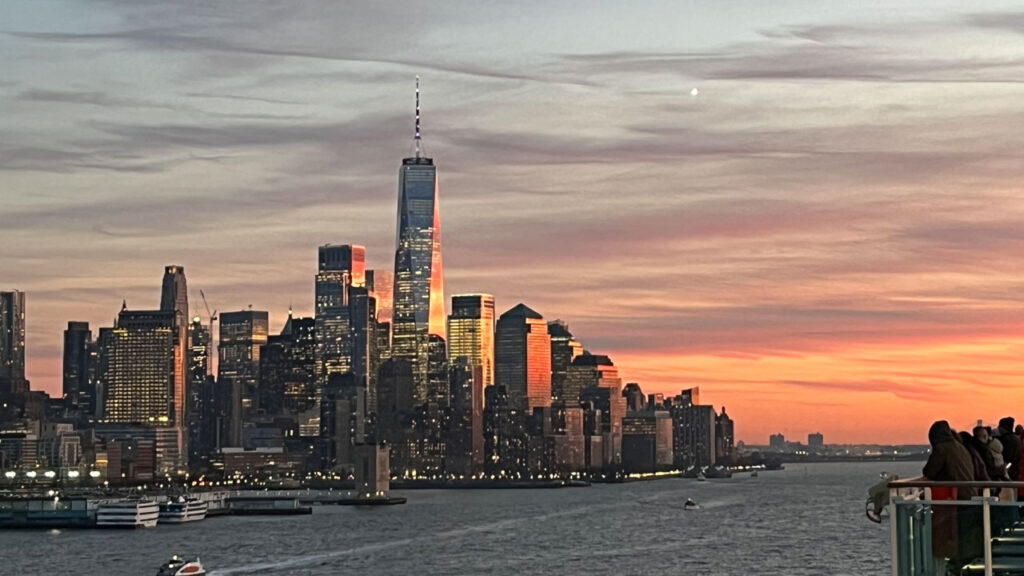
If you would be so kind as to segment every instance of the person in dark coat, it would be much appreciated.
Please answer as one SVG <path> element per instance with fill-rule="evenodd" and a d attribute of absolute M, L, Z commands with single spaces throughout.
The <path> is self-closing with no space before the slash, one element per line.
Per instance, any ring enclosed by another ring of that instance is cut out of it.
<path fill-rule="evenodd" d="M 997 436 L 1003 447 L 1003 457 L 1005 462 L 1009 465 L 1008 472 L 1009 480 L 1014 481 L 1019 481 L 1020 477 L 1020 464 L 1022 445 L 1020 437 L 1014 433 L 1014 418 L 1010 417 L 1005 417 L 1000 420 L 997 430 Z"/>
<path fill-rule="evenodd" d="M 953 505 L 932 504 L 932 554 L 957 568 L 969 559 L 979 548 L 980 541 L 967 525 L 974 520 L 971 511 L 960 511 Z M 931 453 L 923 469 L 923 474 L 928 480 L 940 482 L 969 482 L 974 480 L 974 468 L 970 454 L 945 419 L 933 423 L 928 434 L 931 449 Z M 973 489 L 965 487 L 956 487 L 956 499 L 969 500 L 975 494 Z M 932 499 L 942 501 L 944 489 L 937 487 L 932 489 Z"/>
<path fill-rule="evenodd" d="M 965 431 L 960 431 L 959 435 L 961 442 L 967 450 L 971 458 L 973 470 L 973 480 L 978 481 L 991 481 L 988 471 L 989 467 L 985 460 L 986 456 L 991 462 L 991 454 L 986 446 L 983 445 L 969 433 Z"/>

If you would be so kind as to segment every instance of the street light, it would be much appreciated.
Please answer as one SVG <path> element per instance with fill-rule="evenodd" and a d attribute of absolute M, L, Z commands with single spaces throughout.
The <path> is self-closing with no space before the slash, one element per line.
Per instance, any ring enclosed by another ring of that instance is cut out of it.
<path fill-rule="evenodd" d="M 48 470 L 44 472 L 44 476 L 49 479 L 51 479 L 55 477 L 56 476 L 56 472 L 52 470 Z"/>
<path fill-rule="evenodd" d="M 67 475 L 69 479 L 76 479 L 80 476 L 80 472 L 77 470 L 70 470 Z"/>
<path fill-rule="evenodd" d="M 89 476 L 94 479 L 99 478 L 101 474 L 99 470 L 93 470 L 89 472 Z"/>
<path fill-rule="evenodd" d="M 26 477 L 33 479 L 37 476 L 37 473 L 34 471 L 29 471 L 27 472 L 26 473 Z"/>
<path fill-rule="evenodd" d="M 14 479 L 16 476 L 16 472 L 12 470 L 13 471 L 6 471 L 5 473 L 5 477 L 9 479 Z"/>

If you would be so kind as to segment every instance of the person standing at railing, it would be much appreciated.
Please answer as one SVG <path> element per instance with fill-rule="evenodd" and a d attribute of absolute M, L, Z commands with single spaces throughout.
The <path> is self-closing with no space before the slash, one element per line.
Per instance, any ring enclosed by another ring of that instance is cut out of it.
<path fill-rule="evenodd" d="M 989 453 L 987 447 L 980 442 L 973 436 L 969 433 L 965 431 L 961 431 L 958 435 L 962 443 L 967 450 L 971 459 L 973 472 L 972 479 L 976 481 L 987 481 L 991 480 L 985 458 Z"/>
<path fill-rule="evenodd" d="M 976 549 L 980 549 L 980 541 L 975 543 L 974 533 L 965 526 L 973 519 L 968 511 L 958 511 L 958 507 L 953 505 L 932 504 L 932 552 L 935 557 L 944 560 L 957 568 L 974 557 Z M 957 435 L 944 419 L 933 423 L 928 433 L 932 451 L 922 471 L 926 479 L 938 482 L 969 482 L 974 480 L 974 471 L 970 454 Z M 932 501 L 951 500 L 970 500 L 975 494 L 973 489 L 967 487 L 949 488 L 935 487 L 930 490 Z"/>

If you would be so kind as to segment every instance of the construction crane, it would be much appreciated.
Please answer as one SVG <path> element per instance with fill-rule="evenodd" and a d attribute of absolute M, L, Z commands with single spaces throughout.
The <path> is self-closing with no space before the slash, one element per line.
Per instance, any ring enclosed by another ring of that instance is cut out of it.
<path fill-rule="evenodd" d="M 208 373 L 213 374 L 213 360 L 219 361 L 217 354 L 217 340 L 214 336 L 213 324 L 218 318 L 216 309 L 212 312 L 202 289 L 200 289 L 200 295 L 207 313 L 208 321 L 208 330 L 210 339 L 208 361 L 207 360 Z"/>

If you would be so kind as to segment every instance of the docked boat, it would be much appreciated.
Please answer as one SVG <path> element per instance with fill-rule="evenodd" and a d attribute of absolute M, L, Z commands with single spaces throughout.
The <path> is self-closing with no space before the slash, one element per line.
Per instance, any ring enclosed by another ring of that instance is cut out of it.
<path fill-rule="evenodd" d="M 177 524 L 197 521 L 205 519 L 208 509 L 208 504 L 196 498 L 191 498 L 179 497 L 160 505 L 159 519 L 159 523 L 164 524 Z"/>
<path fill-rule="evenodd" d="M 688 498 L 684 505 L 684 510 L 695 510 L 700 509 L 700 505 L 693 500 Z"/>
<path fill-rule="evenodd" d="M 153 527 L 157 524 L 160 514 L 160 507 L 155 501 L 144 499 L 128 499 L 101 503 L 97 508 L 96 523 L 97 528 L 126 528 Z"/>
<path fill-rule="evenodd" d="M 163 565 L 155 576 L 201 576 L 207 574 L 198 557 L 192 560 L 186 560 L 176 555 Z"/>

